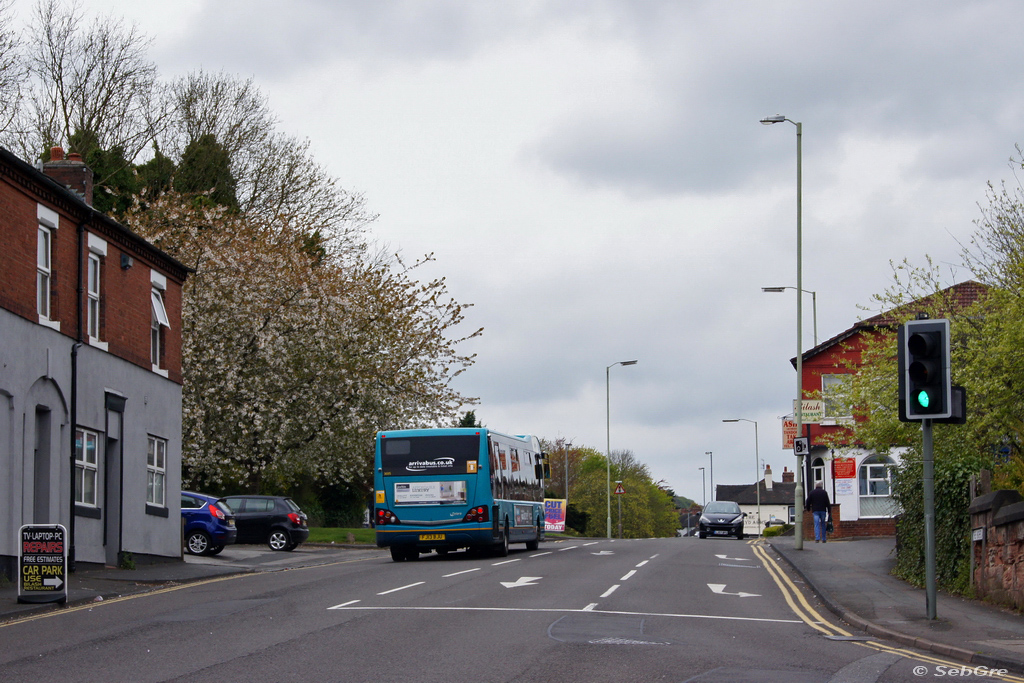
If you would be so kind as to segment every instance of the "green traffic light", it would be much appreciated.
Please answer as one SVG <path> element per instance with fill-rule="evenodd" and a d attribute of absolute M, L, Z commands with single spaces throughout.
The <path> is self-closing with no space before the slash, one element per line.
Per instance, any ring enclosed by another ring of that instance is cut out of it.
<path fill-rule="evenodd" d="M 928 391 L 919 391 L 917 395 L 917 401 L 920 406 L 925 409 L 929 408 L 930 400 L 930 395 Z"/>

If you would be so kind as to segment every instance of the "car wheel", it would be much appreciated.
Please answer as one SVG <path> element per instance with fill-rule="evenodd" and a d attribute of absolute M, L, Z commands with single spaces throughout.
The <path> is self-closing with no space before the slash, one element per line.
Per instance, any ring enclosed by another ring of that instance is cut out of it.
<path fill-rule="evenodd" d="M 210 555 L 215 555 L 219 554 L 223 550 L 225 546 L 223 545 L 219 545 L 221 546 L 216 546 L 210 549 L 209 554 Z"/>
<path fill-rule="evenodd" d="M 293 542 L 284 548 L 284 550 L 289 552 L 292 551 L 298 547 L 299 543 L 300 542 Z"/>
<path fill-rule="evenodd" d="M 287 532 L 283 530 L 277 529 L 271 531 L 267 541 L 267 544 L 271 550 L 278 551 L 282 551 L 287 549 L 291 542 L 290 538 Z"/>
<path fill-rule="evenodd" d="M 744 531 L 738 531 L 735 537 L 739 540 L 743 540 L 745 536 L 743 532 Z"/>
<path fill-rule="evenodd" d="M 700 532 L 699 531 L 698 536 L 701 539 L 705 539 L 706 537 L 706 533 L 702 532 Z"/>
<path fill-rule="evenodd" d="M 192 532 L 187 536 L 185 546 L 188 553 L 195 555 L 205 555 L 210 554 L 211 546 L 210 538 L 205 532 L 196 530 Z"/>

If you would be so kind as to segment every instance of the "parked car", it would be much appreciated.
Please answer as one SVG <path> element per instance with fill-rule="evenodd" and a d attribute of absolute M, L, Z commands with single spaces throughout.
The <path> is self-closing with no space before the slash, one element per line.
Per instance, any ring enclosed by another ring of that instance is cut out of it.
<path fill-rule="evenodd" d="M 196 555 L 215 555 L 222 551 L 225 546 L 236 542 L 237 533 L 235 517 L 228 506 L 220 502 L 217 497 L 182 490 L 181 495 L 181 511 L 184 527 L 184 547 L 188 553 Z"/>
<path fill-rule="evenodd" d="M 266 543 L 273 551 L 290 551 L 309 538 L 309 530 L 307 524 L 307 516 L 291 498 L 278 496 L 248 495 L 237 495 L 221 499 L 233 512 L 238 530 L 237 543 Z"/>
<path fill-rule="evenodd" d="M 709 535 L 718 536 L 726 536 L 733 535 L 741 541 L 744 537 L 744 519 L 747 514 L 742 512 L 738 504 L 730 501 L 713 501 L 705 506 L 700 518 L 698 534 L 701 539 L 705 538 Z"/>

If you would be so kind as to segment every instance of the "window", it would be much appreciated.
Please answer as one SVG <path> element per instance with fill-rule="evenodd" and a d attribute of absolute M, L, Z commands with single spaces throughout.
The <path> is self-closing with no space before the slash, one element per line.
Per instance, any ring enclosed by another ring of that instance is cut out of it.
<path fill-rule="evenodd" d="M 100 340 L 100 258 L 95 254 L 90 253 L 88 259 L 88 288 L 87 327 L 88 335 L 93 339 Z"/>
<path fill-rule="evenodd" d="M 79 428 L 76 432 L 75 474 L 75 503 L 95 507 L 97 499 L 97 463 L 98 433 Z"/>
<path fill-rule="evenodd" d="M 147 503 L 161 507 L 165 505 L 166 480 L 166 456 L 167 444 L 166 440 L 151 436 L 148 439 L 147 468 Z"/>
<path fill-rule="evenodd" d="M 90 344 L 97 346 L 106 350 L 106 344 L 100 341 L 102 329 L 101 322 L 102 307 L 101 290 L 101 282 L 104 259 L 107 254 L 107 242 L 100 237 L 92 233 L 88 233 L 88 256 L 87 275 L 86 330 Z"/>
<path fill-rule="evenodd" d="M 164 293 L 166 289 L 166 277 L 155 271 L 151 271 L 151 309 L 152 313 L 151 324 L 151 362 L 154 371 L 164 373 L 161 369 L 163 365 L 162 359 L 165 345 L 165 330 L 170 328 L 169 320 L 166 309 L 164 298 Z"/>
<path fill-rule="evenodd" d="M 891 494 L 891 471 L 895 464 L 890 458 L 880 455 L 874 455 L 864 459 L 860 467 L 859 474 L 860 502 L 860 517 L 893 517 L 898 511 Z"/>
<path fill-rule="evenodd" d="M 843 374 L 821 374 L 822 393 L 826 418 L 839 418 L 852 416 L 852 412 L 849 406 L 840 394 L 846 389 L 846 385 L 849 380 L 849 375 Z"/>
<path fill-rule="evenodd" d="M 59 225 L 59 215 L 51 209 L 41 204 L 37 204 L 37 279 L 36 283 L 37 301 L 37 312 L 41 323 L 48 324 L 52 327 L 57 327 L 52 321 L 51 298 L 51 291 L 53 279 L 53 274 L 52 270 L 53 240 Z"/>
<path fill-rule="evenodd" d="M 41 319 L 50 319 L 51 251 L 51 231 L 41 223 L 38 227 L 37 254 L 37 302 L 38 314 Z"/>
<path fill-rule="evenodd" d="M 819 457 L 814 459 L 811 465 L 811 470 L 812 480 L 810 483 L 810 488 L 812 491 L 819 482 L 824 488 L 825 480 L 825 464 L 822 458 Z"/>

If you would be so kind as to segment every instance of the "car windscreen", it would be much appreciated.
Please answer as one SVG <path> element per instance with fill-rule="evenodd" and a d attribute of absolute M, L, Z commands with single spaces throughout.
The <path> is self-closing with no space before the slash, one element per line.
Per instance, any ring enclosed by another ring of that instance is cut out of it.
<path fill-rule="evenodd" d="M 722 502 L 718 503 L 709 503 L 704 510 L 705 513 L 723 514 L 739 514 L 740 510 L 738 504 L 734 503 L 727 503 Z"/>
<path fill-rule="evenodd" d="M 479 459 L 481 435 L 439 435 L 435 436 L 390 437 L 381 438 L 381 467 L 383 476 L 418 475 L 432 476 L 471 473 L 476 471 L 476 464 Z M 469 462 L 474 463 L 471 469 Z"/>

